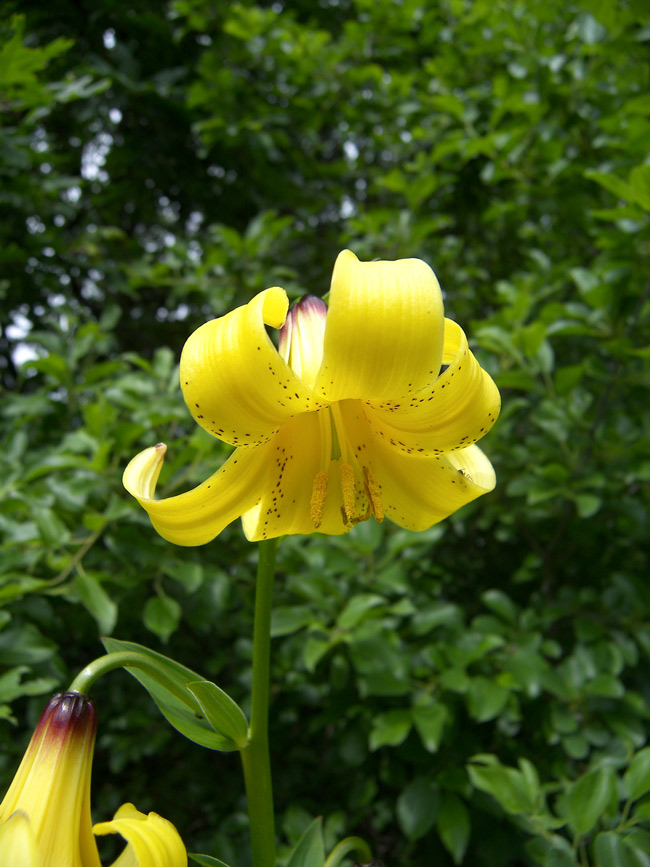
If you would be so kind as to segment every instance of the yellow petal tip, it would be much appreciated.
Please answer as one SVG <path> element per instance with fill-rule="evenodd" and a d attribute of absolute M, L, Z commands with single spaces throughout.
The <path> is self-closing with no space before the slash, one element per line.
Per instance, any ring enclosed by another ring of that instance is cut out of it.
<path fill-rule="evenodd" d="M 167 448 L 164 443 L 159 443 L 141 452 L 132 459 L 126 468 L 123 475 L 123 485 L 130 494 L 140 500 L 149 500 L 153 499 L 157 482 L 164 460 Z"/>

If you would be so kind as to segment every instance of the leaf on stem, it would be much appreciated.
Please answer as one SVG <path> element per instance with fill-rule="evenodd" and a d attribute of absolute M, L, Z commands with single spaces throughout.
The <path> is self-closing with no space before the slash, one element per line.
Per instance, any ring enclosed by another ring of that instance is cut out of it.
<path fill-rule="evenodd" d="M 145 688 L 169 723 L 191 741 L 210 749 L 222 751 L 240 750 L 242 718 L 245 724 L 244 714 L 226 694 L 213 684 L 206 688 L 207 682 L 201 675 L 165 656 L 136 643 L 104 637 L 103 644 L 108 652 L 130 651 L 139 655 L 142 659 L 141 669 L 135 662 L 130 664 L 127 669 Z M 210 708 L 210 717 L 201 704 L 205 699 Z M 201 700 L 192 691 L 198 686 L 201 694 Z M 232 731 L 238 735 L 236 739 L 231 736 Z"/>

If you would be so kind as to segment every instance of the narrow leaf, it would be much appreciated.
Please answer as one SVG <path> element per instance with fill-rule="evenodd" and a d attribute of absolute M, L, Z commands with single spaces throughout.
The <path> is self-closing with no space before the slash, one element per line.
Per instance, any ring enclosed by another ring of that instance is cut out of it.
<path fill-rule="evenodd" d="M 324 867 L 325 859 L 325 851 L 322 828 L 322 819 L 317 817 L 309 826 L 297 844 L 290 857 L 286 867 Z"/>

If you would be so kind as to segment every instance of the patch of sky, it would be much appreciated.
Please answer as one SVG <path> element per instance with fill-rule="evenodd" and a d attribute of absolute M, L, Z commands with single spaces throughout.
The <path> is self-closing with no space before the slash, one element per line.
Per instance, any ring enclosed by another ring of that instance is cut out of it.
<path fill-rule="evenodd" d="M 84 179 L 92 181 L 99 181 L 105 184 L 109 179 L 109 175 L 103 168 L 114 140 L 112 135 L 104 130 L 96 134 L 93 139 L 86 143 L 83 148 L 81 160 L 81 174 Z"/>
<path fill-rule="evenodd" d="M 36 234 L 44 232 L 46 227 L 38 215 L 31 215 L 26 218 L 26 224 L 29 234 Z"/>
<path fill-rule="evenodd" d="M 350 217 L 355 213 L 356 209 L 354 202 L 347 196 L 343 196 L 340 206 L 339 211 L 342 218 L 346 219 Z"/>
<path fill-rule="evenodd" d="M 76 203 L 81 197 L 82 192 L 80 187 L 78 185 L 74 185 L 62 191 L 61 198 L 65 201 L 72 203 Z"/>

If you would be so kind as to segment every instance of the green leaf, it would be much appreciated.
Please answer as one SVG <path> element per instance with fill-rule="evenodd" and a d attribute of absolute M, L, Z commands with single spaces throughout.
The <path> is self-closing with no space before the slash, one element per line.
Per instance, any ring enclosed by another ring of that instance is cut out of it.
<path fill-rule="evenodd" d="M 428 779 L 421 777 L 414 780 L 402 791 L 397 800 L 397 816 L 400 827 L 409 840 L 413 841 L 421 838 L 434 826 L 438 813 L 440 802 L 440 794 L 437 786 Z"/>
<path fill-rule="evenodd" d="M 188 853 L 188 858 L 203 867 L 228 867 L 228 865 L 212 856 L 194 853 Z"/>
<path fill-rule="evenodd" d="M 187 687 L 197 699 L 204 713 L 207 720 L 216 732 L 233 741 L 233 749 L 241 750 L 248 745 L 248 722 L 242 710 L 226 693 L 213 683 L 208 681 L 188 682 Z"/>
<path fill-rule="evenodd" d="M 609 767 L 601 767 L 582 776 L 572 785 L 567 794 L 566 799 L 567 811 L 569 824 L 574 832 L 582 836 L 591 831 L 607 808 L 610 803 L 616 785 L 614 771 Z"/>
<path fill-rule="evenodd" d="M 623 777 L 623 784 L 629 800 L 635 800 L 650 792 L 650 747 L 646 747 L 634 755 Z"/>
<path fill-rule="evenodd" d="M 576 505 L 579 517 L 584 518 L 590 518 L 598 512 L 602 504 L 602 499 L 595 495 L 586 493 L 584 494 L 578 494 L 575 498 Z"/>
<path fill-rule="evenodd" d="M 613 831 L 599 833 L 594 842 L 595 867 L 645 867 L 644 862 L 639 860 L 638 856 L 627 846 L 623 837 Z"/>
<path fill-rule="evenodd" d="M 484 592 L 481 597 L 482 602 L 491 610 L 498 615 L 504 620 L 510 623 L 515 623 L 517 616 L 517 608 L 510 598 L 502 591 L 497 589 L 491 589 Z"/>
<path fill-rule="evenodd" d="M 317 817 L 309 826 L 299 841 L 291 854 L 286 867 L 324 867 L 325 859 L 325 851 L 322 827 L 322 819 Z"/>
<path fill-rule="evenodd" d="M 469 842 L 471 827 L 469 812 L 461 799 L 453 793 L 444 792 L 436 820 L 437 831 L 445 847 L 450 854 L 455 865 L 461 865 Z"/>
<path fill-rule="evenodd" d="M 110 635 L 114 628 L 117 621 L 118 611 L 118 606 L 104 589 L 100 581 L 93 573 L 82 571 L 75 577 L 75 588 L 84 606 L 96 620 L 100 633 L 104 635 Z"/>
<path fill-rule="evenodd" d="M 141 654 L 144 663 L 149 663 L 155 667 L 156 674 L 129 665 L 126 670 L 145 687 L 163 715 L 171 725 L 187 738 L 200 745 L 210 749 L 228 751 L 233 749 L 232 740 L 214 731 L 204 716 L 201 706 L 196 698 L 187 687 L 187 684 L 206 681 L 201 675 L 173 660 L 136 643 L 104 637 L 103 642 L 107 652 L 131 651 Z"/>
<path fill-rule="evenodd" d="M 491 795 L 496 799 L 506 812 L 514 814 L 528 813 L 533 811 L 535 807 L 535 802 L 531 795 L 529 784 L 525 776 L 519 771 L 494 762 L 487 765 L 470 764 L 466 767 L 473 786 Z"/>
<path fill-rule="evenodd" d="M 509 696 L 509 691 L 492 680 L 486 677 L 479 676 L 472 679 L 469 686 L 467 701 L 470 713 L 478 722 L 484 722 L 493 719 L 499 715 L 507 703 Z"/>
<path fill-rule="evenodd" d="M 637 827 L 631 830 L 624 839 L 627 847 L 632 851 L 642 867 L 650 867 L 650 831 Z"/>
<path fill-rule="evenodd" d="M 446 705 L 440 703 L 429 706 L 417 706 L 411 709 L 411 714 L 412 720 L 425 748 L 429 752 L 433 753 L 438 750 L 448 713 Z"/>
<path fill-rule="evenodd" d="M 288 635 L 296 632 L 308 625 L 314 618 L 313 613 L 310 606 L 292 606 L 278 607 L 273 610 L 272 617 L 271 635 L 273 638 Z"/>
<path fill-rule="evenodd" d="M 458 624 L 462 619 L 462 609 L 456 604 L 444 602 L 438 602 L 425 605 L 417 611 L 413 618 L 413 629 L 416 635 L 423 635 L 439 626 L 447 626 L 452 627 Z"/>
<path fill-rule="evenodd" d="M 70 536 L 69 530 L 55 512 L 50 509 L 41 507 L 37 507 L 32 510 L 32 516 L 37 526 L 43 544 L 49 547 L 57 548 L 66 544 Z"/>
<path fill-rule="evenodd" d="M 46 580 L 34 578 L 30 576 L 19 573 L 14 573 L 8 572 L 2 575 L 2 579 L 0 587 L 0 605 L 3 605 L 20 597 L 27 594 L 33 593 L 48 586 L 49 582 Z"/>
<path fill-rule="evenodd" d="M 386 599 L 376 594 L 358 594 L 349 600 L 339 617 L 337 623 L 338 627 L 342 629 L 350 629 L 357 625 L 373 608 L 386 603 Z"/>
<path fill-rule="evenodd" d="M 568 851 L 558 847 L 554 847 L 549 850 L 543 863 L 545 867 L 576 867 L 576 862 L 573 853 L 567 845 Z"/>
<path fill-rule="evenodd" d="M 304 644 L 303 653 L 303 657 L 306 669 L 313 674 L 321 658 L 333 647 L 332 643 L 327 639 L 310 636 Z"/>
<path fill-rule="evenodd" d="M 177 601 L 167 596 L 156 596 L 148 599 L 143 612 L 143 621 L 146 627 L 164 642 L 177 630 L 182 614 L 182 609 Z"/>
<path fill-rule="evenodd" d="M 199 563 L 188 561 L 172 561 L 162 564 L 163 571 L 183 586 L 188 593 L 193 593 L 202 585 L 204 578 L 204 571 L 203 566 Z"/>
<path fill-rule="evenodd" d="M 409 710 L 395 709 L 376 716 L 373 721 L 373 728 L 369 737 L 369 745 L 371 750 L 375 750 L 384 745 L 396 746 L 402 743 L 409 734 L 412 724 L 411 714 Z"/>
<path fill-rule="evenodd" d="M 625 201 L 634 201 L 635 197 L 634 192 L 628 183 L 615 175 L 607 173 L 590 170 L 585 170 L 585 177 L 594 181 L 609 191 L 613 193 L 619 198 Z"/>
<path fill-rule="evenodd" d="M 526 789 L 529 802 L 534 805 L 538 802 L 540 795 L 540 782 L 536 767 L 527 759 L 523 758 L 519 758 L 518 763 L 522 776 L 523 781 Z"/>
<path fill-rule="evenodd" d="M 643 165 L 635 168 L 631 171 L 628 180 L 634 195 L 634 200 L 644 209 L 650 211 L 650 165 Z"/>
<path fill-rule="evenodd" d="M 0 665 L 7 667 L 24 664 L 32 666 L 50 659 L 54 656 L 57 648 L 56 644 L 42 634 L 33 624 L 28 623 L 21 626 L 15 626 L 0 632 Z"/>
<path fill-rule="evenodd" d="M 56 688 L 58 681 L 56 678 L 36 678 L 25 681 L 22 679 L 24 674 L 30 672 L 30 667 L 23 665 L 11 668 L 0 675 L 0 701 L 5 702 L 11 702 L 20 696 L 29 695 L 39 695 Z"/>

